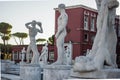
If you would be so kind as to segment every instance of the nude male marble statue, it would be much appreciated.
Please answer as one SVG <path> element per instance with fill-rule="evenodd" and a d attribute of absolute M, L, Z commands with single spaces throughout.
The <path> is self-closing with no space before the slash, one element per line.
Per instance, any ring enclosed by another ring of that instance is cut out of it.
<path fill-rule="evenodd" d="M 58 18 L 58 28 L 57 32 L 55 36 L 56 40 L 57 52 L 58 56 L 57 61 L 53 64 L 59 64 L 60 65 L 64 64 L 64 58 L 63 60 L 64 56 L 64 40 L 67 34 L 66 30 L 66 26 L 68 21 L 68 16 L 66 12 L 65 11 L 65 5 L 63 4 L 59 4 L 58 7 L 58 11 L 60 12 L 60 16 Z"/>
<path fill-rule="evenodd" d="M 29 54 L 32 49 L 33 55 L 32 59 L 31 64 L 38 64 L 39 62 L 39 53 L 36 45 L 36 41 L 35 38 L 38 32 L 41 33 L 43 33 L 43 30 L 41 26 L 41 22 L 36 22 L 34 19 L 33 21 L 25 24 L 26 27 L 29 31 L 30 43 L 27 49 L 27 56 L 28 58 L 27 59 L 28 63 L 29 61 L 28 57 L 29 58 L 28 54 L 29 56 Z M 36 28 L 36 25 L 38 25 L 40 29 Z"/>

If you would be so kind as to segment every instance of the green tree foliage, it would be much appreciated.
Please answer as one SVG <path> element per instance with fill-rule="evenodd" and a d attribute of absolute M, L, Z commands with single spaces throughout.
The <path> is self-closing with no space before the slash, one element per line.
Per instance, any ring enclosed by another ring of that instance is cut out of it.
<path fill-rule="evenodd" d="M 8 46 L 8 41 L 10 38 L 10 36 L 2 36 L 2 40 L 3 40 L 7 41 L 4 43 L 7 43 Z"/>
<path fill-rule="evenodd" d="M 48 43 L 54 45 L 54 35 L 52 35 L 52 36 L 48 38 Z"/>
<path fill-rule="evenodd" d="M 7 42 L 10 38 L 11 29 L 12 27 L 9 23 L 1 22 L 0 25 L 0 35 L 4 43 L 4 47 L 5 45 L 5 40 L 7 40 Z M 8 36 L 6 37 L 4 36 Z M 9 39 L 8 37 L 9 36 Z"/>
<path fill-rule="evenodd" d="M 8 45 L 8 41 L 10 38 L 11 31 L 12 27 L 13 26 L 8 23 L 2 22 L 0 24 L 0 34 L 1 38 L 3 41 L 3 50 L 2 48 L 4 54 L 5 53 L 9 53 L 8 49 L 9 49 Z M 7 41 L 7 45 L 6 43 Z"/>
<path fill-rule="evenodd" d="M 15 32 L 17 33 L 13 33 L 12 35 L 17 45 L 25 45 L 24 44 L 24 39 L 28 37 L 28 34 L 27 33 L 19 32 Z M 18 43 L 15 37 L 17 37 L 19 40 L 19 44 Z"/>
<path fill-rule="evenodd" d="M 46 39 L 42 38 L 40 38 L 36 40 L 37 44 L 39 41 L 39 44 L 43 44 L 44 41 L 45 43 Z"/>

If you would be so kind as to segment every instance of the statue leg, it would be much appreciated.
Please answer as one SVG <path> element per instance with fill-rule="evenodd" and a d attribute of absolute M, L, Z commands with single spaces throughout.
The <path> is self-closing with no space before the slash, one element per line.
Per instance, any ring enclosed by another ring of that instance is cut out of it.
<path fill-rule="evenodd" d="M 57 51 L 58 57 L 56 62 L 52 64 L 56 64 L 55 65 L 57 64 L 59 65 L 62 64 L 60 65 L 64 64 L 64 41 L 63 36 L 59 36 L 59 38 L 57 40 L 57 46 L 56 44 L 57 48 Z"/>
<path fill-rule="evenodd" d="M 36 44 L 33 43 L 32 46 L 33 55 L 31 63 L 34 64 L 38 64 L 39 62 L 39 54 Z"/>
<path fill-rule="evenodd" d="M 29 63 L 29 56 L 31 48 L 31 43 L 27 48 L 27 56 L 26 54 L 27 58 L 27 63 Z"/>

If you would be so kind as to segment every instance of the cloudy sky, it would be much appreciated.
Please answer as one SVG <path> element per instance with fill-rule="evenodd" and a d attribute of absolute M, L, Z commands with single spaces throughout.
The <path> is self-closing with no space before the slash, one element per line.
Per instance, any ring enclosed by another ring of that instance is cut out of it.
<path fill-rule="evenodd" d="M 12 33 L 19 32 L 24 32 L 28 33 L 28 31 L 26 27 L 25 28 L 25 23 L 30 22 L 33 20 L 39 21 L 42 22 L 42 25 L 44 32 L 43 34 L 38 34 L 36 38 L 36 39 L 39 38 L 46 38 L 46 39 L 52 35 L 54 34 L 55 14 L 55 12 L 53 8 L 55 8 L 59 5 L 57 4 L 63 3 L 67 6 L 76 5 L 80 5 L 80 4 L 96 9 L 96 7 L 95 0 L 33 0 L 35 1 L 31 0 L 3 0 L 5 1 L 0 0 L 0 22 L 6 22 L 12 25 L 13 26 L 12 31 Z M 15 43 L 13 38 L 11 38 L 9 42 L 9 43 L 13 44 L 17 44 Z M 29 38 L 25 39 L 25 44 L 28 44 L 29 42 Z M 118 8 L 117 9 L 117 14 L 120 15 L 120 7 Z M 2 41 L 0 38 L 0 43 L 2 43 Z M 120 3 L 120 0 L 118 0 L 119 1 Z"/>

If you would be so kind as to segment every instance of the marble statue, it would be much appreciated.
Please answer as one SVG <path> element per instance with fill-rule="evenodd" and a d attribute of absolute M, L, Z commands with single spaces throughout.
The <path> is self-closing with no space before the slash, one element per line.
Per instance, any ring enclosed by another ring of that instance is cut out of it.
<path fill-rule="evenodd" d="M 99 70 L 107 67 L 108 68 L 117 68 L 116 59 L 116 50 L 117 38 L 114 28 L 114 24 L 116 8 L 117 8 L 119 4 L 117 0 L 96 0 L 98 10 L 97 27 L 97 33 L 91 50 L 89 54 L 85 56 L 81 56 L 77 57 L 73 68 L 75 72 L 76 71 L 86 71 Z"/>
<path fill-rule="evenodd" d="M 65 52 L 65 64 L 67 65 L 71 65 L 72 63 L 72 45 L 71 41 L 66 45 Z"/>
<path fill-rule="evenodd" d="M 34 19 L 33 21 L 25 24 L 26 28 L 30 30 L 29 31 L 30 43 L 27 49 L 27 62 L 29 62 L 29 57 L 28 57 L 31 50 L 32 50 L 33 54 L 32 60 L 31 63 L 34 64 L 38 64 L 39 62 L 39 54 L 36 43 L 35 37 L 39 31 L 39 33 L 43 33 L 43 30 L 41 26 L 41 22 L 36 22 Z M 40 29 L 36 28 L 36 24 L 37 25 L 41 28 Z"/>
<path fill-rule="evenodd" d="M 39 56 L 39 60 L 42 60 L 43 65 L 44 64 L 47 64 L 48 54 L 48 43 L 46 43 L 45 46 L 43 46 L 40 57 Z M 41 61 L 40 61 L 40 62 L 41 62 Z"/>
<path fill-rule="evenodd" d="M 59 64 L 60 65 L 64 64 L 64 58 L 63 60 L 64 54 L 64 38 L 65 38 L 67 34 L 66 30 L 66 26 L 68 21 L 68 16 L 66 12 L 65 11 L 65 5 L 63 4 L 59 4 L 58 9 L 59 13 L 60 11 L 60 16 L 58 18 L 58 28 L 57 32 L 55 36 L 56 40 L 57 52 L 58 56 L 57 61 L 53 64 Z"/>
<path fill-rule="evenodd" d="M 65 54 L 66 64 L 69 65 L 69 60 L 70 62 L 69 58 L 70 60 L 70 50 L 69 46 L 67 46 L 65 52 Z"/>
<path fill-rule="evenodd" d="M 26 50 L 25 52 L 25 48 L 24 46 L 21 52 L 22 52 L 22 57 L 21 61 L 24 62 L 25 56 Z"/>

